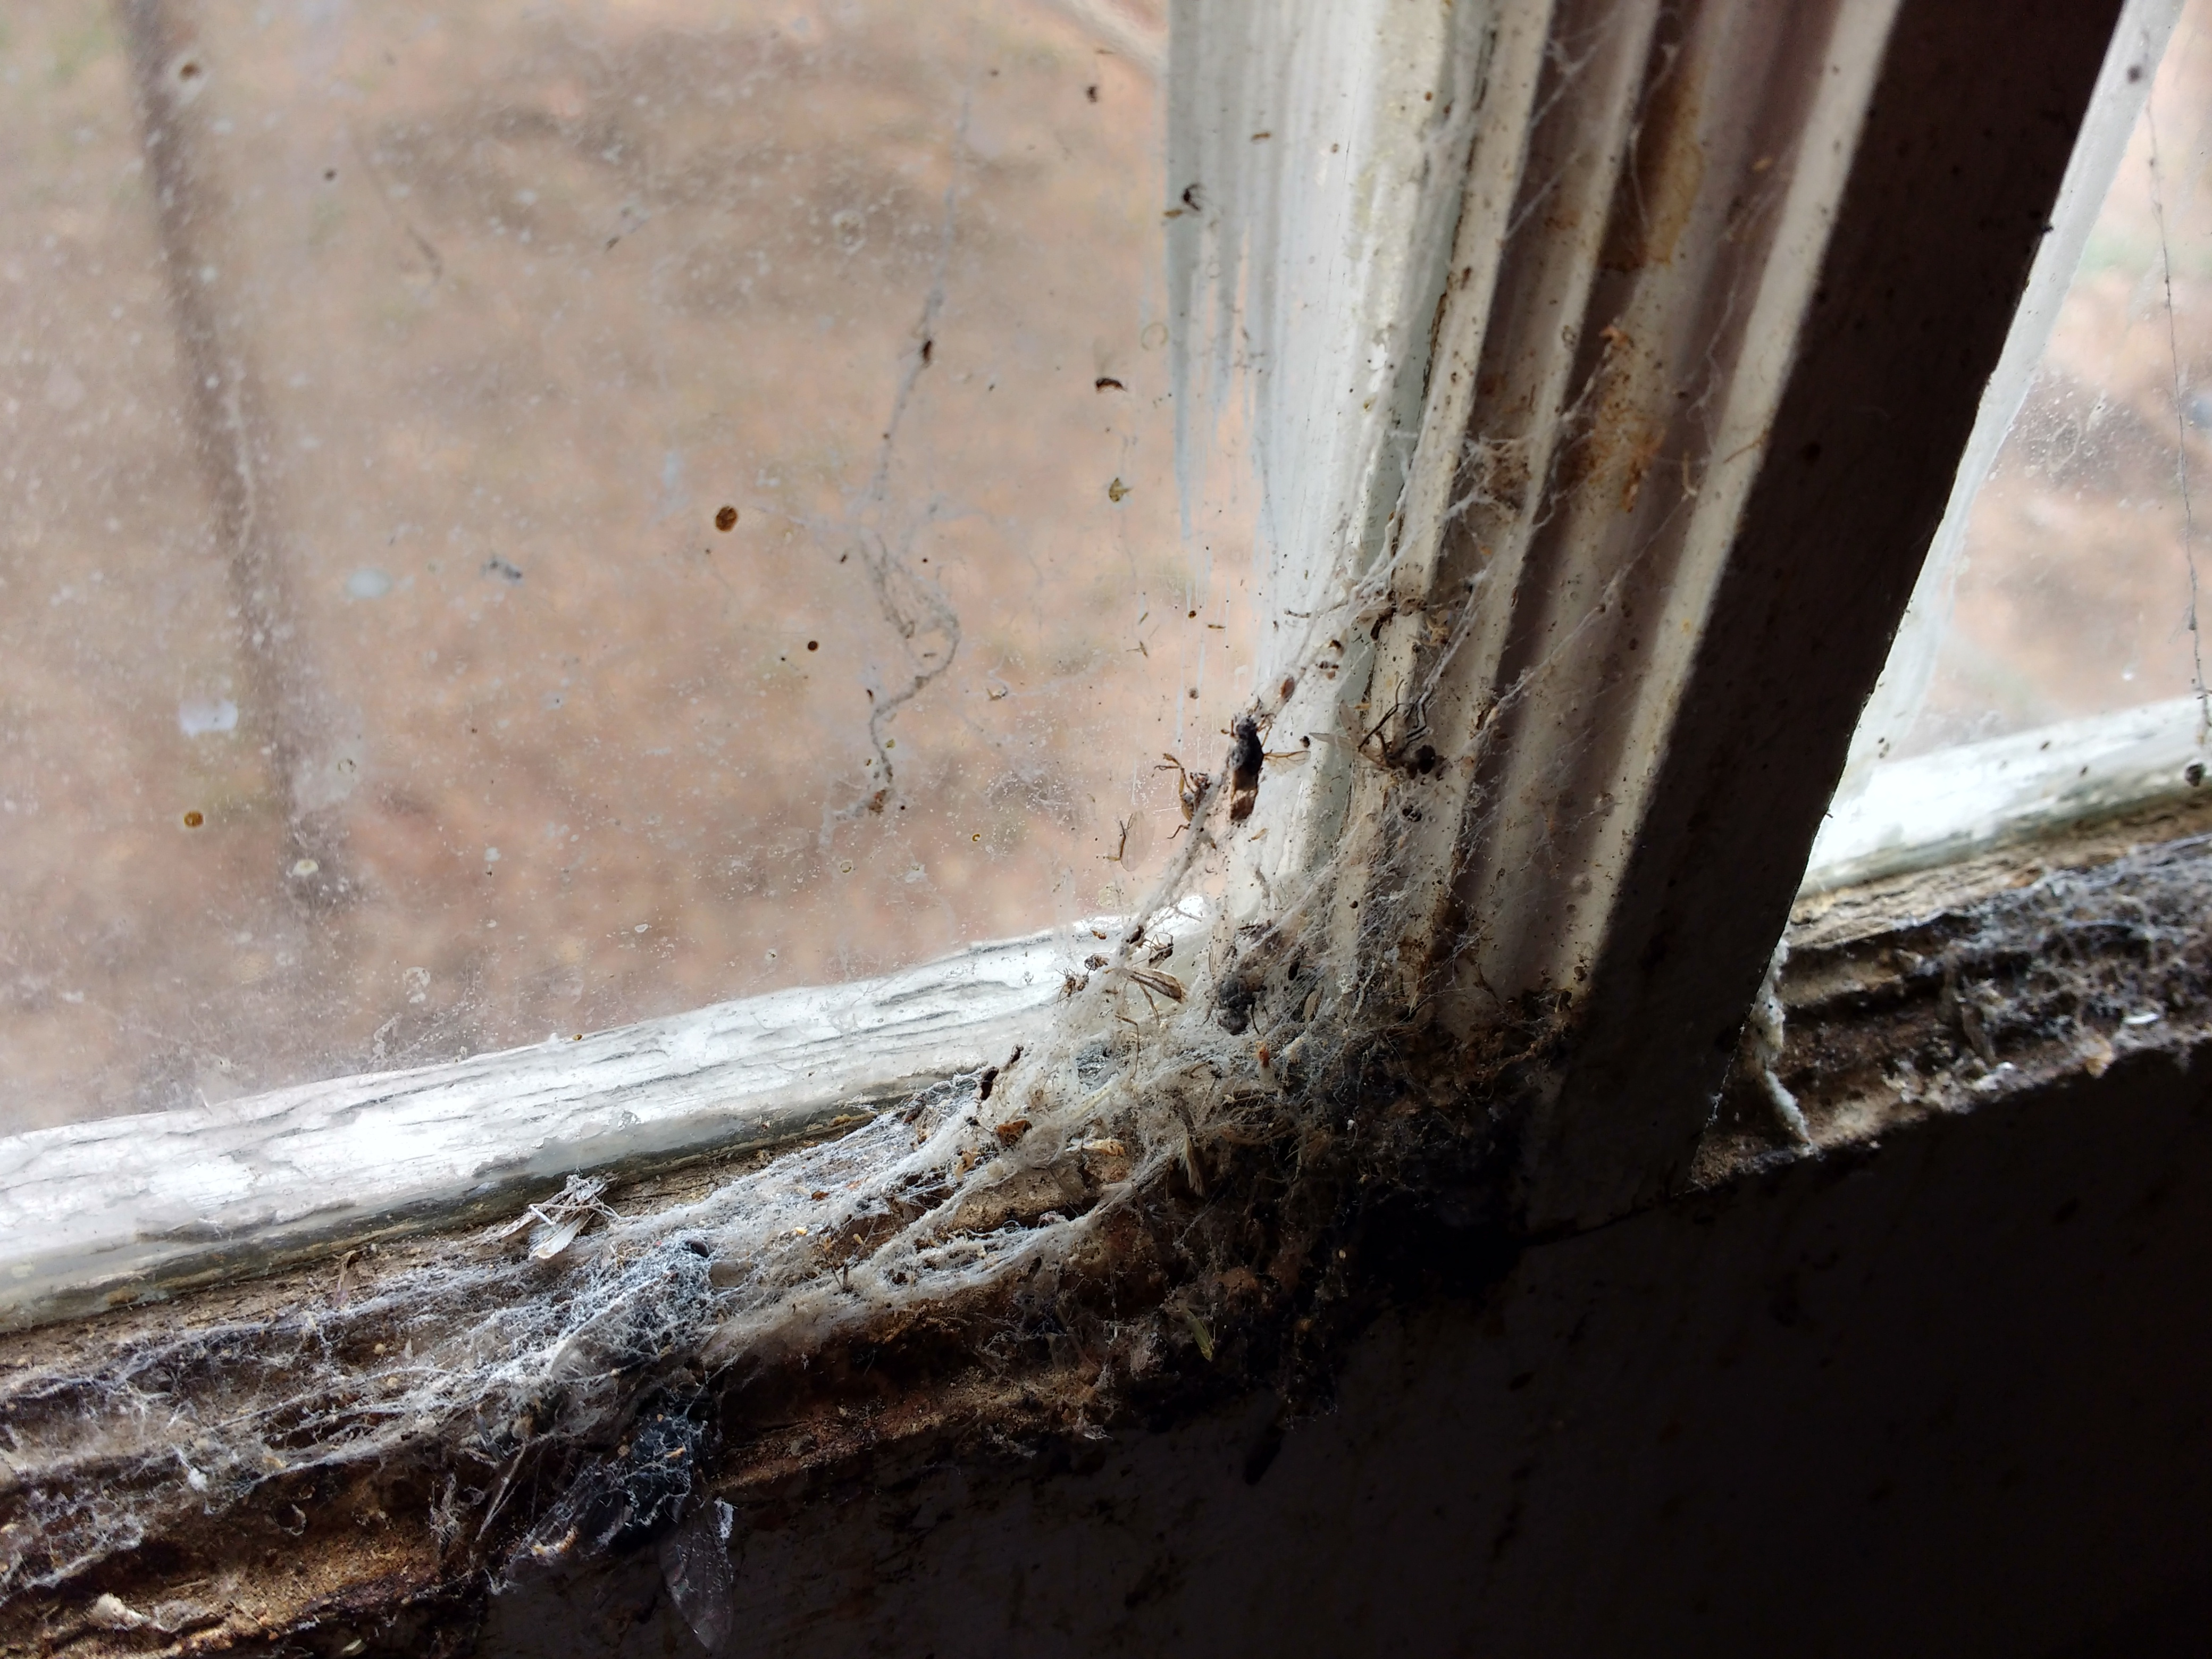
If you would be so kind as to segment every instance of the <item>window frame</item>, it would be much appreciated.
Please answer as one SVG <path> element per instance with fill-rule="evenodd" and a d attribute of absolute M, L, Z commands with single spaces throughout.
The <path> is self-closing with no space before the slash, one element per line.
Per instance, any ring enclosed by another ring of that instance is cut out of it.
<path fill-rule="evenodd" d="M 1662 583 L 1626 563 L 1619 591 L 1684 626 L 1672 646 L 1525 690 L 1501 648 L 1455 695 L 1375 711 L 1376 687 L 1453 659 L 1429 625 L 1468 592 L 1443 523 L 1471 434 L 1483 430 L 1480 365 L 1503 351 L 1535 382 L 1566 387 L 1607 325 L 1602 222 L 1500 248 L 1545 133 L 1607 131 L 1584 199 L 1610 214 L 1634 159 L 1625 136 L 1645 112 L 1659 0 L 1467 0 L 1407 80 L 1497 71 L 1498 96 L 1467 100 L 1456 169 L 1443 143 L 1402 146 L 1401 169 L 1360 185 L 1400 204 L 1407 243 L 1431 264 L 1360 292 L 1340 343 L 1386 392 L 1369 407 L 1362 465 L 1334 475 L 1316 580 L 1370 627 L 1333 679 L 1310 672 L 1275 716 L 1328 734 L 1360 713 L 1374 743 L 1331 744 L 1261 797 L 1217 909 L 1180 913 L 1176 947 L 1212 951 L 1351 839 L 1434 820 L 1336 888 L 1322 917 L 1347 962 L 1461 1041 L 1388 1054 L 1431 1103 L 1471 1097 L 1466 1057 L 1480 1037 L 1516 1045 L 1509 1086 L 1527 1114 L 1499 1224 L 1519 1239 L 1607 1221 L 1698 1177 L 1694 1162 L 1885 652 L 1932 538 L 2069 154 L 2119 7 L 2028 3 L 1996 40 L 1971 0 L 1840 0 L 1800 9 L 1770 0 L 1716 0 L 1674 64 L 1703 66 L 1708 84 L 1755 104 L 1772 84 L 1729 54 L 1784 26 L 1849 49 L 1834 100 L 1781 114 L 1827 142 L 1786 218 L 1810 264 L 1770 309 L 1734 383 L 1757 441 L 1739 455 L 1712 445 L 1691 465 L 1736 468 L 1730 501 Z M 353 1242 L 475 1220 L 587 1169 L 635 1170 L 820 1133 L 927 1085 L 981 1069 L 1055 1016 L 1060 964 L 1105 925 L 999 945 L 884 980 L 745 1002 L 440 1067 L 323 1084 L 167 1121 L 109 1120 L 0 1142 L 0 1295 L 20 1325 L 338 1253 Z M 1541 726 L 1591 697 L 1624 698 L 1651 763 L 1632 768 L 1632 825 L 1595 859 L 1547 861 L 1528 854 L 1528 828 L 1595 774 L 1568 768 L 1501 818 L 1483 808 L 1513 776 L 1404 765 L 1418 742 L 1473 747 L 1508 690 Z M 1470 869 L 1520 857 L 1529 879 L 1517 915 L 1575 915 L 1572 999 L 1537 973 L 1503 1021 L 1450 972 L 1484 942 L 1450 920 Z M 246 1171 L 281 1139 L 302 1177 L 287 1209 L 263 1192 L 216 1199 L 145 1228 L 125 1181 L 227 1135 L 222 1168 Z M 349 1159 L 363 1133 L 401 1138 L 425 1109 L 477 1134 L 434 1150 L 429 1176 L 402 1189 Z M 1546 97 L 1557 43 L 1596 19 L 1638 25 L 1615 70 Z M 1519 624 L 1574 598 L 1534 513 L 1507 619 Z M 1441 902 L 1410 951 L 1360 933 L 1354 908 L 1425 883 Z M 418 1535 L 416 1553 L 362 1594 L 380 1606 L 436 1592 L 451 1566 Z M 104 1193 L 116 1199 L 58 1251 L 28 1236 Z M 1661 268 L 1646 298 L 1660 314 L 1699 303 L 1699 283 Z M 17 1158 L 33 1141 L 56 1160 L 30 1208 Z M 1845 490 L 1832 482 L 1847 460 L 1895 489 Z M 1370 105 L 1374 119 L 1430 123 L 1407 99 Z M 1705 121 L 1781 119 L 1718 100 Z M 644 1103 L 638 1125 L 574 1133 Z M 1572 289 L 1570 320 L 1531 303 Z M 79 1321 L 65 1340 L 99 1348 L 100 1327 Z M 1489 239 L 1494 267 L 1478 283 L 1470 260 Z M 1574 878 L 1605 877 L 1586 913 Z M 1531 272 L 1578 271 L 1555 291 Z M 489 1097 L 520 1108 L 477 1120 Z M 1404 492 L 1376 485 L 1402 465 Z M 1978 65 L 1961 86 L 1945 64 Z"/>

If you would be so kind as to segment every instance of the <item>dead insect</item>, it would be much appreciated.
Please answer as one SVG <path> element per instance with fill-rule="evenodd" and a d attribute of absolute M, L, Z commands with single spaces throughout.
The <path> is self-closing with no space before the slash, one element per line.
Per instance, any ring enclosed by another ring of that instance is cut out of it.
<path fill-rule="evenodd" d="M 1031 1127 L 1029 1119 L 1017 1118 L 994 1127 L 994 1133 L 1001 1143 L 1010 1146 L 1018 1142 L 1029 1131 Z"/>
<path fill-rule="evenodd" d="M 535 1224 L 542 1230 L 529 1253 L 532 1261 L 549 1261 L 562 1254 L 597 1218 L 620 1220 L 619 1213 L 600 1198 L 608 1183 L 604 1178 L 570 1176 L 561 1192 L 541 1205 L 530 1205 L 522 1214 L 490 1236 L 501 1240 Z"/>
<path fill-rule="evenodd" d="M 1094 954 L 1086 957 L 1084 964 L 1086 969 L 1094 970 L 1103 969 L 1109 965 L 1108 957 L 1100 954 Z"/>
<path fill-rule="evenodd" d="M 739 516 L 738 509 L 732 505 L 725 505 L 719 509 L 715 515 L 714 522 L 717 530 L 725 533 L 733 530 L 738 521 Z"/>
<path fill-rule="evenodd" d="M 1071 999 L 1084 990 L 1088 986 L 1088 975 L 1068 972 L 1063 975 L 1062 997 Z"/>
<path fill-rule="evenodd" d="M 1179 776 L 1179 797 L 1185 825 L 1194 823 L 1198 811 L 1212 787 L 1212 780 L 1206 773 L 1188 771 L 1172 754 L 1164 756 L 1165 765 L 1156 767 L 1155 770 L 1174 769 Z"/>
<path fill-rule="evenodd" d="M 985 1068 L 979 1078 L 978 1092 L 978 1102 L 987 1102 L 990 1098 L 993 1089 L 1001 1069 L 994 1065 Z"/>
<path fill-rule="evenodd" d="M 1255 808 L 1261 773 L 1265 756 L 1256 720 L 1249 715 L 1239 715 L 1232 723 L 1233 748 L 1231 752 L 1230 821 L 1241 822 L 1249 817 Z"/>
<path fill-rule="evenodd" d="M 1175 950 L 1175 941 L 1171 939 L 1158 941 L 1152 945 L 1148 954 L 1148 961 L 1154 965 L 1171 958 Z"/>
<path fill-rule="evenodd" d="M 1416 710 L 1407 710 L 1404 704 L 1395 702 L 1375 725 L 1362 737 L 1356 749 L 1364 755 L 1371 742 L 1379 754 L 1380 763 L 1387 769 L 1426 777 L 1445 763 L 1433 744 L 1422 741 L 1428 731 L 1425 721 Z M 1394 744 L 1385 733 L 1385 727 L 1402 710 L 1407 714 L 1411 727 Z"/>
<path fill-rule="evenodd" d="M 1101 392 L 1108 391 L 1127 391 L 1124 383 L 1115 378 L 1109 376 L 1098 376 L 1095 381 L 1095 390 Z"/>
<path fill-rule="evenodd" d="M 1153 969 L 1132 967 L 1124 969 L 1130 980 L 1143 988 L 1158 992 L 1175 1001 L 1181 1002 L 1185 999 L 1186 990 L 1181 981 L 1173 975 Z"/>

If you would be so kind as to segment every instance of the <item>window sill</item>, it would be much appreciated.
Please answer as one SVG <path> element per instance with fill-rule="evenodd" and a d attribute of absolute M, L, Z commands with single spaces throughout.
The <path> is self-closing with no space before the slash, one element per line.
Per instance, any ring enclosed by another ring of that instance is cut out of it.
<path fill-rule="evenodd" d="M 2200 797 L 2154 805 L 1936 869 L 1914 871 L 1800 900 L 1778 988 L 1785 1011 L 1784 1048 L 1774 1071 L 1803 1111 L 1816 1154 L 1868 1143 L 1929 1117 L 1970 1113 L 2073 1077 L 2100 1078 L 2121 1058 L 2146 1050 L 2187 1056 L 2212 1033 L 2212 805 Z M 1781 1126 L 1747 1055 L 1740 1059 L 1694 1165 L 1694 1185 L 1722 1184 L 1750 1166 L 1805 1154 Z"/>
<path fill-rule="evenodd" d="M 1814 846 L 1802 891 L 1810 896 L 1861 887 L 1898 875 L 1958 866 L 1986 854 L 2064 834 L 2074 826 L 2199 798 L 2203 787 L 2189 780 L 2191 768 L 2203 778 L 2202 714 L 2195 698 L 2181 698 L 1942 750 L 1874 767 L 1856 796 L 1831 813 Z"/>
<path fill-rule="evenodd" d="M 1334 1211 L 1274 1223 L 1272 1241 L 1229 1271 L 1190 1249 L 1211 1217 L 1257 1212 L 1277 1165 L 1266 1146 L 1214 1146 L 1204 1197 L 1176 1176 L 1129 1208 L 1096 1254 L 1060 1267 L 1053 1308 L 1110 1304 L 1115 1318 L 1085 1336 L 1040 1334 L 1020 1289 L 945 1308 L 860 1353 L 805 1354 L 717 1381 L 719 1440 L 710 1491 L 778 1512 L 890 1461 L 972 1459 L 981 1446 L 1051 1448 L 1053 1466 L 1080 1469 L 1109 1436 L 1183 1420 L 1302 1376 L 1319 1402 L 1351 1342 L 1382 1307 L 1441 1291 L 1480 1294 L 1485 1277 L 1530 1246 L 1471 1225 L 1447 1116 L 1380 1100 L 1352 1138 L 1302 1149 Z M 1814 1146 L 1792 1146 L 1756 1089 L 1734 1079 L 1697 1160 L 1697 1204 L 1750 1202 L 1776 1164 L 1831 1156 L 1850 1168 L 1945 1121 L 2005 1122 L 2014 1110 L 2192 1060 L 2212 1031 L 2205 940 L 2212 812 L 2149 814 L 1928 880 L 1916 908 L 1893 884 L 1885 924 L 1836 894 L 1800 906 L 1780 1074 L 1806 1109 Z M 429 1524 L 439 1467 L 390 1463 L 306 1481 L 278 1472 L 218 1529 L 188 1504 L 88 1580 L 19 1595 L 0 1621 L 0 1651 L 47 1650 L 77 1636 L 123 1652 L 308 1637 L 397 1652 L 475 1626 L 485 1594 L 471 1549 L 448 1550 Z M 319 1311 L 343 1303 L 346 1278 L 325 1263 L 0 1339 L 0 1417 L 11 1429 L 14 1491 L 61 1480 L 114 1491 L 157 1476 L 80 1437 L 75 1392 L 147 1363 L 186 1334 L 289 1332 L 312 1341 Z M 420 1264 L 499 1251 L 481 1233 L 388 1243 L 351 1270 L 361 1297 Z M 669 1176 L 619 1194 L 626 1211 L 690 1196 L 686 1177 Z M 364 1359 L 337 1386 L 359 1390 L 375 1366 Z M 225 1412 L 252 1411 L 252 1400 L 226 1395 Z M 1034 1014 L 1034 985 L 1012 1015 Z"/>
<path fill-rule="evenodd" d="M 333 1255 L 350 1246 L 511 1213 L 578 1172 L 631 1178 L 701 1158 L 764 1151 L 849 1127 L 932 1085 L 1000 1059 L 1050 1014 L 1068 970 L 1109 928 L 1101 921 L 973 947 L 938 962 L 872 980 L 781 992 L 609 1030 L 408 1071 L 335 1079 L 210 1107 L 65 1125 L 0 1139 L 0 1330 L 74 1316 Z M 1163 932 L 1187 939 L 1204 925 L 1194 907 Z"/>

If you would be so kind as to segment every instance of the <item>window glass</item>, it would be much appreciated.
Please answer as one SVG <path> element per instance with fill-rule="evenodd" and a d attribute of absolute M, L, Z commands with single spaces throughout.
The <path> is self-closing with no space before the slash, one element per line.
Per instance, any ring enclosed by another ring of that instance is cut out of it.
<path fill-rule="evenodd" d="M 2130 0 L 2118 24 L 2046 235 L 1960 469 L 1952 500 L 1808 864 L 1807 895 L 1952 861 L 2079 820 L 2197 794 L 2204 782 L 2212 720 L 2196 621 L 2204 560 L 2205 463 L 2212 458 L 2212 0 Z"/>
<path fill-rule="evenodd" d="M 1163 306 L 1158 15 L 1142 5 L 717 0 L 349 0 L 298 6 L 17 1 L 0 14 L 0 407 L 9 510 L 0 517 L 1 1129 L 182 1104 L 574 1032 L 778 987 L 854 975 L 1128 902 L 1181 821 L 1164 750 L 1200 763 L 1249 689 L 1249 520 L 1233 499 L 1181 516 Z"/>
<path fill-rule="evenodd" d="M 2192 556 L 2201 574 L 2205 564 L 2204 510 L 2212 501 L 2212 2 L 2191 0 L 2172 33 L 2011 428 L 1969 511 L 1951 611 L 1919 710 L 1893 737 L 1893 758 L 2191 695 L 2198 689 L 2200 646 L 2192 628 Z"/>

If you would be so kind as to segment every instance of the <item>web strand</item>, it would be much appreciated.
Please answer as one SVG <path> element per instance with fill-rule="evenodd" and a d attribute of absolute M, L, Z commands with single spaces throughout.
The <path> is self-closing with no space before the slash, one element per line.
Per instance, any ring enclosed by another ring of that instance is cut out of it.
<path fill-rule="evenodd" d="M 2191 637 L 2193 691 L 2198 704 L 2200 747 L 2212 736 L 2212 694 L 2208 694 L 2198 607 L 2198 574 L 2194 546 L 2194 523 L 2188 464 L 2187 416 L 2183 399 L 2183 381 L 2173 291 L 2171 255 L 2161 189 L 2161 171 L 2154 117 L 2155 89 L 2145 103 L 2144 118 L 2149 143 L 2150 201 L 2160 243 L 2176 433 L 2176 470 L 2183 519 L 2183 548 L 2188 578 L 2188 603 L 2185 624 Z"/>

